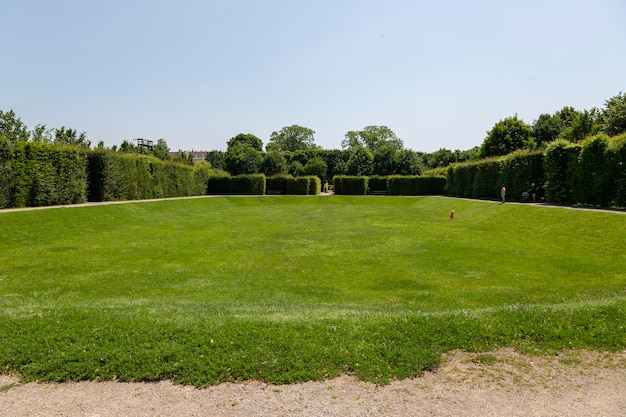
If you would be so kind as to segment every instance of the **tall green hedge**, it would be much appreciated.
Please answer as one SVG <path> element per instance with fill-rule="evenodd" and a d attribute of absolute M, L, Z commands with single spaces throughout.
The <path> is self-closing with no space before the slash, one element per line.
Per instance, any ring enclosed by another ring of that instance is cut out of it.
<path fill-rule="evenodd" d="M 335 194 L 354 195 L 365 195 L 367 192 L 368 180 L 368 176 L 337 176 L 333 178 L 335 190 Z"/>
<path fill-rule="evenodd" d="M 580 145 L 573 145 L 563 140 L 558 140 L 549 144 L 546 150 L 544 158 L 545 180 L 545 193 L 547 201 L 558 204 L 572 204 L 574 201 L 575 178 L 578 176 L 577 169 L 578 156 L 580 151 Z"/>
<path fill-rule="evenodd" d="M 207 185 L 207 194 L 228 195 L 261 195 L 265 194 L 266 188 L 266 178 L 264 174 L 252 174 L 240 175 L 232 177 L 228 174 L 216 175 L 209 178 Z"/>
<path fill-rule="evenodd" d="M 287 194 L 296 195 L 309 195 L 309 177 L 296 177 L 288 179 L 287 184 Z"/>
<path fill-rule="evenodd" d="M 86 201 L 87 179 L 87 151 L 81 148 L 38 142 L 16 142 L 11 149 L 4 147 L 5 159 L 7 150 L 10 156 L 10 161 L 4 163 L 4 169 L 8 180 L 3 180 L 5 190 L 0 193 L 5 201 L 3 205 L 15 207 L 40 206 L 81 203 Z"/>
<path fill-rule="evenodd" d="M 389 177 L 388 176 L 387 186 L 387 190 L 389 195 L 403 195 L 408 196 L 417 195 L 418 191 L 418 184 L 417 182 L 418 176 L 404 176 L 394 175 Z"/>

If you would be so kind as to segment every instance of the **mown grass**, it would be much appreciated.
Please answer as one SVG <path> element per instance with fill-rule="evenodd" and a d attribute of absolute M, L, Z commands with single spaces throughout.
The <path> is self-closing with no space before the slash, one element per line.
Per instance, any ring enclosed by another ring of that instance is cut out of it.
<path fill-rule="evenodd" d="M 331 377 L 346 373 L 379 383 L 417 375 L 438 365 L 442 353 L 454 349 L 482 352 L 508 345 L 527 351 L 554 351 L 573 348 L 616 350 L 626 348 L 626 217 L 622 214 L 577 211 L 431 197 L 284 197 L 226 197 L 0 213 L 0 372 L 17 372 L 27 381 L 107 380 L 144 381 L 167 379 L 199 386 L 250 379 L 284 383 Z M 447 218 L 451 208 L 457 212 L 454 221 Z"/>

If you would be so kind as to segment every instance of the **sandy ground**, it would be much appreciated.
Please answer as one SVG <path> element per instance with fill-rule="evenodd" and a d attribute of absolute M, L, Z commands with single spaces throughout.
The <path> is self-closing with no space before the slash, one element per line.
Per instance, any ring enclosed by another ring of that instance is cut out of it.
<path fill-rule="evenodd" d="M 436 371 L 415 379 L 396 381 L 386 386 L 378 386 L 346 376 L 326 381 L 276 386 L 254 381 L 221 385 L 204 389 L 171 384 L 167 381 L 152 383 L 89 382 L 54 384 L 21 384 L 16 377 L 0 376 L 0 416 L 62 416 L 66 417 L 81 416 L 99 417 L 112 416 L 412 416 L 513 416 L 626 417 L 626 351 L 618 353 L 570 352 L 557 356 L 523 356 L 508 348 L 496 352 L 483 354 L 456 352 L 446 357 L 443 365 Z"/>

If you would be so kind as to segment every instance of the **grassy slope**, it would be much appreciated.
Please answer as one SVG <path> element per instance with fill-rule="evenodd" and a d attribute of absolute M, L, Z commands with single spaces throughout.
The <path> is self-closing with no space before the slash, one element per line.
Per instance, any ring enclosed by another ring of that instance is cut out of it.
<path fill-rule="evenodd" d="M 617 214 L 571 211 L 440 198 L 258 197 L 197 199 L 0 214 L 0 370 L 21 372 L 26 379 L 62 380 L 99 379 L 143 380 L 172 379 L 201 386 L 229 380 L 256 378 L 277 382 L 317 379 L 346 372 L 374 381 L 411 376 L 437 365 L 441 353 L 450 349 L 484 350 L 503 345 L 542 350 L 575 347 L 617 350 L 626 346 L 626 284 L 625 217 Z M 448 219 L 449 209 L 456 209 L 456 219 Z"/>

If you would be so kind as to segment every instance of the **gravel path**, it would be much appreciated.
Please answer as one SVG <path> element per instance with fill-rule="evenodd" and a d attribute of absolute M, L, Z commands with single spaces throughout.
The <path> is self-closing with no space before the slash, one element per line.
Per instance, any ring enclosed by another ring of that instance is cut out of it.
<path fill-rule="evenodd" d="M 17 378 L 0 375 L 0 416 L 93 417 L 124 416 L 365 416 L 461 416 L 465 417 L 510 416 L 626 417 L 626 351 L 618 353 L 570 352 L 560 356 L 523 356 L 510 349 L 503 349 L 497 352 L 482 354 L 458 352 L 447 356 L 441 368 L 416 379 L 397 381 L 381 387 L 345 376 L 328 381 L 276 386 L 254 381 L 235 384 L 225 384 L 200 390 L 193 387 L 173 385 L 169 382 L 149 383 L 88 382 L 56 384 L 20 384 Z"/>

